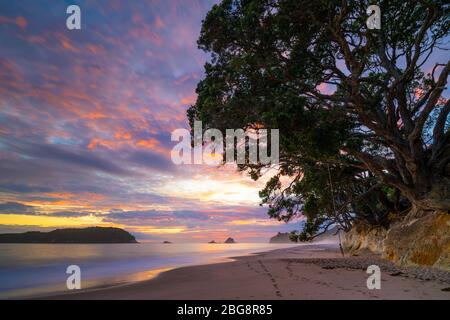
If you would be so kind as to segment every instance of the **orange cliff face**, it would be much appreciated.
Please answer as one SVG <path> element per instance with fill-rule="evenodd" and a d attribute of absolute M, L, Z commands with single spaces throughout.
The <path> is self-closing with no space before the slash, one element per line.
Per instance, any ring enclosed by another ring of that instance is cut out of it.
<path fill-rule="evenodd" d="M 406 220 L 391 227 L 383 244 L 383 256 L 401 265 L 418 265 L 431 266 L 448 271 L 450 271 L 450 215 L 446 213 L 438 213 L 436 214 L 429 214 L 422 217 L 410 220 Z"/>
<path fill-rule="evenodd" d="M 405 266 L 430 266 L 444 270 L 450 271 L 450 214 L 442 213 L 429 214 L 401 221 L 394 224 L 387 230 L 383 228 L 370 228 L 362 226 L 355 226 L 349 232 L 344 235 L 343 240 L 344 249 L 350 252 L 354 252 L 362 250 L 369 250 L 374 253 L 381 254 L 385 258 L 392 261 L 398 265 Z"/>

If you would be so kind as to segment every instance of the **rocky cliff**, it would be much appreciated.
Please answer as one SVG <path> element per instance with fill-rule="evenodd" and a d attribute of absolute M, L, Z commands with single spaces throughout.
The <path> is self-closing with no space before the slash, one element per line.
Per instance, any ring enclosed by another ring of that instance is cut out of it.
<path fill-rule="evenodd" d="M 409 219 L 395 225 L 390 228 L 383 243 L 383 257 L 393 261 L 398 264 L 403 265 L 426 265 L 448 270 L 450 271 L 450 215 L 446 213 L 437 213 Z"/>
<path fill-rule="evenodd" d="M 343 245 L 345 250 L 350 253 L 362 250 L 369 250 L 375 253 L 382 254 L 383 257 L 403 266 L 430 266 L 445 270 L 450 271 L 450 215 L 444 212 L 438 213 L 430 213 L 418 212 L 420 213 L 411 214 L 402 221 L 395 223 L 387 230 L 380 228 L 370 228 L 362 226 L 354 226 L 350 232 L 346 233 L 343 239 Z"/>
<path fill-rule="evenodd" d="M 383 250 L 383 243 L 386 237 L 387 230 L 382 228 L 370 228 L 363 225 L 355 225 L 349 232 L 345 233 L 342 239 L 342 243 L 345 251 L 352 253 L 363 250 L 368 250 L 374 253 L 382 254 Z"/>

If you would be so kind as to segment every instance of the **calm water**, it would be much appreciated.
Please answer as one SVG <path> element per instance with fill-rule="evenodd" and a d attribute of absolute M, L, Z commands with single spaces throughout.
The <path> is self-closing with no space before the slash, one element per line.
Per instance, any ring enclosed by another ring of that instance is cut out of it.
<path fill-rule="evenodd" d="M 292 246 L 292 244 L 274 244 L 252 243 L 224 244 L 169 244 L 141 243 L 139 244 L 0 244 L 0 299 L 22 297 L 66 291 L 66 280 L 68 276 L 65 269 L 70 265 L 78 265 L 81 269 L 82 288 L 116 285 L 123 283 L 148 279 L 167 269 L 182 266 L 223 261 L 225 258 Z"/>

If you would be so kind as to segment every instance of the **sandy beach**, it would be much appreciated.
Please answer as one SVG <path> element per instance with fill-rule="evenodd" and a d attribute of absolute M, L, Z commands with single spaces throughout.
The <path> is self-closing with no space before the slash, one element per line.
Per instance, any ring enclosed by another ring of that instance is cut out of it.
<path fill-rule="evenodd" d="M 389 262 L 369 254 L 343 257 L 335 245 L 314 244 L 270 251 L 247 256 L 233 258 L 228 262 L 178 268 L 163 272 L 153 279 L 136 283 L 101 289 L 82 290 L 78 292 L 48 297 L 46 299 L 174 299 L 377 299 L 450 299 L 450 273 L 429 268 L 398 268 Z M 366 272 L 368 266 L 374 264 L 379 265 L 381 269 L 381 290 L 368 290 L 366 283 L 369 276 Z"/>

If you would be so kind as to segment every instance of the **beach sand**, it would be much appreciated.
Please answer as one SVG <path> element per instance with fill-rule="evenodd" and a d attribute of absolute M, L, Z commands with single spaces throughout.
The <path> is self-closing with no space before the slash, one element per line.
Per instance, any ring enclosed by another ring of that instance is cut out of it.
<path fill-rule="evenodd" d="M 150 280 L 115 287 L 89 290 L 49 297 L 46 299 L 228 299 L 399 299 L 443 299 L 450 300 L 450 292 L 446 291 L 450 286 L 450 273 L 433 269 L 418 268 L 400 269 L 374 255 L 362 255 L 343 258 L 336 246 L 316 244 L 282 249 L 236 258 L 228 262 L 177 268 L 162 273 Z M 370 264 L 378 264 L 381 269 L 381 289 L 368 290 L 366 283 L 369 276 L 365 271 Z"/>

